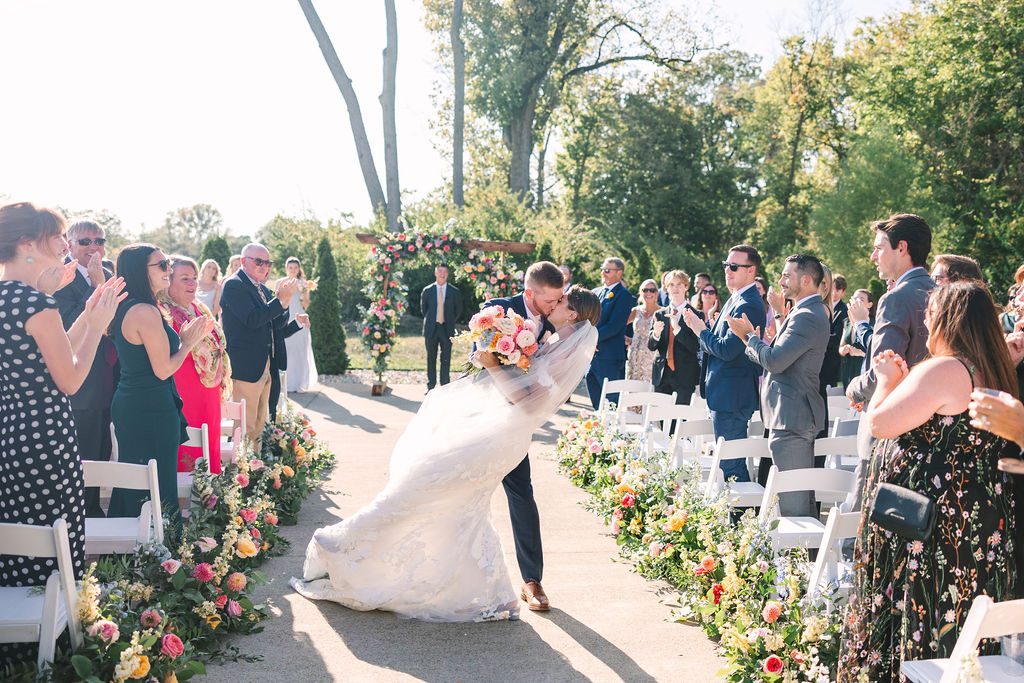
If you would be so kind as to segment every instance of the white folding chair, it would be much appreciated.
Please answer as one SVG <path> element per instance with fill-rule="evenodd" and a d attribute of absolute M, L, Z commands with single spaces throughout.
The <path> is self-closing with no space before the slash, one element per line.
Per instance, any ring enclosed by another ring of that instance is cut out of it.
<path fill-rule="evenodd" d="M 844 395 L 838 396 L 827 396 L 828 415 L 832 418 L 839 417 L 845 419 L 850 419 L 858 413 L 851 408 L 849 399 Z"/>
<path fill-rule="evenodd" d="M 617 408 L 616 423 L 619 431 L 629 434 L 643 434 L 645 422 L 644 417 L 648 408 L 652 406 L 664 406 L 675 405 L 676 393 L 667 394 L 652 391 L 648 392 L 622 392 Z M 633 407 L 640 407 L 640 414 L 628 410 Z"/>
<path fill-rule="evenodd" d="M 282 370 L 283 371 L 279 371 L 280 375 L 280 396 L 278 406 L 278 410 L 280 410 L 288 403 L 287 378 L 287 372 Z"/>
<path fill-rule="evenodd" d="M 221 434 L 224 436 L 232 436 L 235 432 L 236 427 L 240 427 L 244 435 L 246 432 L 246 414 L 245 412 L 246 402 L 244 398 L 237 402 L 231 401 L 223 401 L 221 405 Z"/>
<path fill-rule="evenodd" d="M 114 517 L 85 518 L 85 554 L 131 553 L 140 544 L 152 541 L 162 543 L 164 539 L 156 459 L 150 459 L 146 465 L 126 463 L 82 460 L 84 485 L 150 491 L 150 500 L 143 502 L 139 517 L 118 518 Z"/>
<path fill-rule="evenodd" d="M 900 673 L 914 683 L 951 683 L 956 680 L 959 666 L 965 655 L 977 648 L 981 639 L 1024 633 L 1024 600 L 1020 599 L 1011 601 L 995 602 L 988 595 L 979 595 L 974 600 L 950 657 L 946 659 L 938 659 L 906 661 L 901 664 Z M 979 656 L 984 681 L 1017 681 L 1019 677 L 1011 678 L 1008 673 L 1011 664 L 1005 655 Z"/>
<path fill-rule="evenodd" d="M 764 437 L 764 424 L 762 418 L 761 413 L 757 411 L 748 422 L 748 437 Z"/>
<path fill-rule="evenodd" d="M 830 397 L 835 396 L 845 396 L 845 389 L 841 387 L 837 387 L 829 385 L 826 388 L 826 396 Z"/>
<path fill-rule="evenodd" d="M 855 469 L 859 459 L 857 448 L 857 440 L 855 436 L 846 436 L 842 437 L 832 437 L 815 439 L 814 454 L 817 457 L 825 456 L 825 461 L 824 467 L 832 469 Z"/>
<path fill-rule="evenodd" d="M 56 639 L 67 626 L 73 651 L 81 647 L 83 640 L 77 614 L 77 593 L 66 522 L 58 517 L 52 526 L 41 526 L 0 522 L 0 547 L 5 555 L 56 559 L 57 569 L 47 578 L 44 591 L 39 594 L 37 586 L 0 586 L 0 643 L 39 642 L 37 663 L 41 668 L 45 662 L 53 662 L 56 649 Z"/>
<path fill-rule="evenodd" d="M 715 444 L 713 456 L 705 486 L 705 496 L 711 498 L 725 486 L 724 476 L 720 467 L 721 461 L 744 459 L 749 472 L 753 472 L 754 464 L 763 457 L 770 458 L 771 454 L 768 448 L 768 440 L 763 438 L 749 438 L 727 441 L 721 436 Z M 761 503 L 765 489 L 755 481 L 741 482 L 733 481 L 729 486 L 728 504 L 733 507 L 752 507 Z"/>
<path fill-rule="evenodd" d="M 598 409 L 598 417 L 602 424 L 607 424 L 607 419 L 609 416 L 609 406 L 608 395 L 617 393 L 628 392 L 648 392 L 653 391 L 654 387 L 652 383 L 641 380 L 610 380 L 606 378 L 603 380 Z"/>
<path fill-rule="evenodd" d="M 843 437 L 852 436 L 856 437 L 859 428 L 860 420 L 859 416 L 854 418 L 833 418 L 830 434 L 831 437 Z"/>
<path fill-rule="evenodd" d="M 770 533 L 774 547 L 778 549 L 799 547 L 808 548 L 819 548 L 826 529 L 817 517 L 806 517 L 802 516 L 786 517 L 777 515 L 777 494 L 793 492 L 813 491 L 816 499 L 844 500 L 855 484 L 855 474 L 844 470 L 813 468 L 803 468 L 785 471 L 780 471 L 776 465 L 772 465 L 760 505 L 759 518 L 763 524 L 777 519 L 778 524 Z"/>
<path fill-rule="evenodd" d="M 669 405 L 649 405 L 643 415 L 643 424 L 642 433 L 645 434 L 644 455 L 648 458 L 656 451 L 663 451 L 673 455 L 678 441 L 678 436 L 673 435 L 674 429 L 684 422 L 692 420 L 702 420 L 707 417 L 706 411 L 687 405 L 677 405 L 673 403 Z"/>
<path fill-rule="evenodd" d="M 180 445 L 191 447 L 198 447 L 202 449 L 202 456 L 206 461 L 208 466 L 210 459 L 210 452 L 208 436 L 209 432 L 209 427 L 205 422 L 198 427 L 186 426 L 186 431 L 188 439 Z M 177 472 L 177 495 L 179 499 L 184 499 L 188 502 L 191 498 L 192 486 L 194 477 L 191 472 Z"/>
<path fill-rule="evenodd" d="M 853 585 L 843 577 L 852 577 L 853 568 L 852 563 L 843 560 L 842 541 L 857 536 L 862 516 L 861 512 L 842 512 L 839 507 L 833 507 L 829 512 L 817 557 L 809 576 L 808 595 L 814 595 L 833 582 L 837 583 L 837 594 L 849 594 Z"/>

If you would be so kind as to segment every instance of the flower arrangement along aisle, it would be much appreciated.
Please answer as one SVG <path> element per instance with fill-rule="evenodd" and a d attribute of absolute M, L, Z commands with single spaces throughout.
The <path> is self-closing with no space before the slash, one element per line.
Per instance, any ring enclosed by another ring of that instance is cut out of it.
<path fill-rule="evenodd" d="M 500 305 L 492 305 L 473 315 L 469 322 L 469 330 L 457 336 L 456 340 L 467 340 L 477 345 L 478 348 L 493 352 L 500 363 L 506 365 L 515 365 L 525 371 L 529 371 L 531 358 L 539 348 L 537 337 L 537 325 L 511 310 L 507 311 Z M 473 358 L 470 369 L 480 370 L 482 366 Z"/>
<path fill-rule="evenodd" d="M 698 622 L 708 636 L 718 640 L 721 652 L 730 664 L 717 675 L 738 683 L 789 681 L 829 682 L 835 678 L 838 655 L 839 612 L 834 595 L 808 599 L 806 582 L 808 565 L 803 551 L 776 554 L 769 539 L 770 525 L 763 525 L 749 510 L 734 522 L 723 492 L 711 499 L 704 495 L 699 464 L 672 471 L 664 454 L 657 453 L 645 461 L 640 439 L 619 434 L 585 411 L 565 428 L 555 447 L 560 468 L 575 484 L 594 495 L 587 507 L 603 517 L 615 533 L 621 556 L 631 562 L 634 570 L 649 578 L 666 580 L 678 591 L 674 603 L 678 621 Z"/>
<path fill-rule="evenodd" d="M 268 581 L 257 568 L 270 557 L 282 553 L 289 543 L 279 535 L 279 526 L 296 515 L 303 500 L 334 463 L 334 456 L 318 438 L 304 415 L 287 413 L 264 430 L 260 454 L 245 449 L 235 462 L 225 466 L 220 475 L 211 474 L 202 458 L 197 462 L 194 477 L 192 510 L 179 539 L 171 548 L 155 544 L 145 545 L 134 554 L 106 556 L 90 566 L 80 584 L 77 609 L 85 634 L 85 645 L 74 653 L 61 652 L 51 668 L 39 673 L 40 680 L 82 680 L 95 682 L 139 680 L 169 682 L 186 680 L 205 672 L 204 660 L 247 657 L 222 644 L 227 635 L 258 632 L 269 613 L 264 605 L 254 603 L 250 595 L 253 586 Z M 0 672 L 0 677 L 33 679 L 36 673 L 34 663 L 20 671 Z"/>

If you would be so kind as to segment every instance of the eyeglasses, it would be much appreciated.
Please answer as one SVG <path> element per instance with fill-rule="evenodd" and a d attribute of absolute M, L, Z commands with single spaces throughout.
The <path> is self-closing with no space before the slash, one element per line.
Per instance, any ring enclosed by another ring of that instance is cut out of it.
<path fill-rule="evenodd" d="M 705 289 L 702 289 L 701 292 L 703 294 L 712 294 L 717 295 L 717 290 L 709 288 Z"/>
<path fill-rule="evenodd" d="M 164 259 L 157 262 L 147 265 L 150 267 L 159 267 L 162 271 L 166 272 L 169 268 L 171 263 L 169 259 Z"/>
<path fill-rule="evenodd" d="M 750 268 L 755 266 L 752 264 L 738 264 L 726 261 L 723 261 L 721 265 L 725 268 L 729 269 L 730 271 L 735 272 L 740 268 Z"/>
<path fill-rule="evenodd" d="M 946 274 L 941 274 L 937 273 L 932 276 L 933 281 L 937 283 L 941 281 L 948 281 L 950 277 Z"/>
<path fill-rule="evenodd" d="M 85 247 L 87 247 L 93 244 L 97 246 L 102 246 L 106 243 L 106 239 L 101 237 L 99 238 L 79 238 L 77 241 L 78 245 Z"/>
<path fill-rule="evenodd" d="M 606 274 L 608 273 L 617 271 L 621 271 L 623 269 L 611 268 L 602 268 L 600 272 Z"/>
<path fill-rule="evenodd" d="M 251 259 L 255 263 L 257 267 L 270 266 L 274 265 L 274 261 L 270 259 L 265 259 L 253 257 L 244 257 Z"/>
<path fill-rule="evenodd" d="M 657 293 L 658 290 L 655 288 L 645 288 L 641 290 L 644 293 Z"/>

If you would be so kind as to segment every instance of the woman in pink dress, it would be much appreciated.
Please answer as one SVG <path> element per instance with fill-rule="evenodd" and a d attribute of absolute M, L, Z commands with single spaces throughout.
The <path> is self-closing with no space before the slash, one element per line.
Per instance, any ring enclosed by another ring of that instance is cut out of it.
<path fill-rule="evenodd" d="M 221 402 L 231 394 L 229 362 L 222 328 L 218 322 L 211 332 L 194 347 L 189 357 L 174 374 L 175 384 L 184 404 L 182 409 L 189 426 L 198 427 L 205 423 L 209 428 L 208 438 L 210 455 L 209 470 L 217 475 L 221 472 L 220 445 Z M 195 261 L 188 257 L 175 255 L 171 257 L 171 273 L 169 287 L 160 298 L 160 302 L 170 314 L 175 331 L 194 318 L 212 314 L 205 305 L 196 299 L 199 269 Z M 178 455 L 178 472 L 191 472 L 196 459 L 202 456 L 202 448 L 181 446 Z"/>

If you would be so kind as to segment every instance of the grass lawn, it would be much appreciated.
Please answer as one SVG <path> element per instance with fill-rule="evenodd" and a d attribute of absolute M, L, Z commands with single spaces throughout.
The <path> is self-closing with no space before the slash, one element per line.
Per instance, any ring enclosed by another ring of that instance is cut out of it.
<path fill-rule="evenodd" d="M 389 360 L 389 369 L 426 371 L 426 351 L 422 333 L 422 319 L 406 316 L 401 320 L 398 330 L 398 337 Z M 368 354 L 362 343 L 362 325 L 357 323 L 345 324 L 346 338 L 346 349 L 352 369 L 366 369 L 371 367 Z M 470 345 L 466 342 L 454 342 L 452 353 L 452 372 L 455 373 L 468 360 Z"/>

